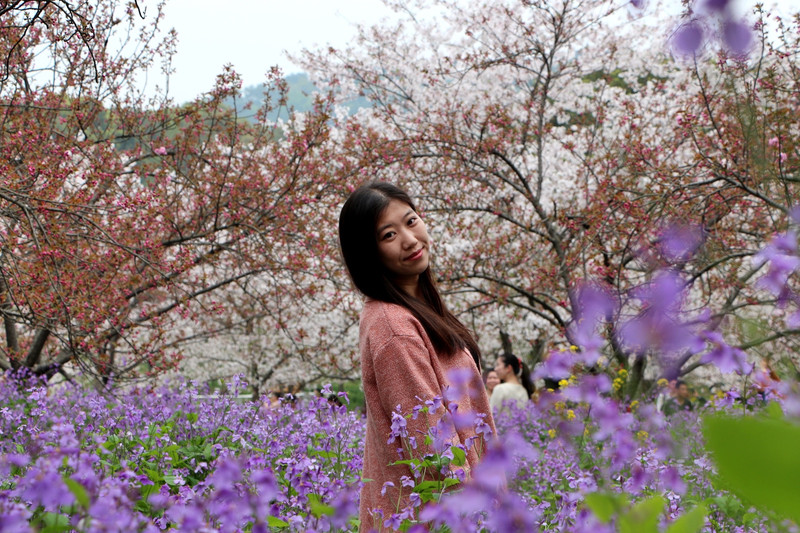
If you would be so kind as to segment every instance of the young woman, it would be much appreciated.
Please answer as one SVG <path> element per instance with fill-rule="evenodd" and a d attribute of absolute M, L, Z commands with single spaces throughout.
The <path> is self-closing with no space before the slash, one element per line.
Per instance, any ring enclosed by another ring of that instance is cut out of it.
<path fill-rule="evenodd" d="M 523 404 L 529 400 L 534 392 L 534 387 L 527 366 L 518 357 L 513 354 L 505 352 L 501 354 L 497 359 L 494 369 L 502 383 L 494 387 L 490 400 L 491 407 L 495 411 L 503 406 L 504 402 L 510 400 L 514 400 L 519 404 Z"/>
<path fill-rule="evenodd" d="M 431 238 L 411 199 L 402 189 L 387 183 L 375 182 L 363 186 L 353 192 L 343 206 L 339 220 L 339 238 L 345 265 L 356 288 L 366 296 L 360 319 L 360 346 L 362 381 L 366 401 L 367 419 L 363 476 L 366 481 L 361 493 L 360 516 L 362 532 L 382 528 L 384 520 L 407 504 L 411 489 L 403 486 L 401 478 L 413 475 L 408 465 L 391 465 L 401 459 L 401 450 L 410 443 L 391 438 L 392 413 L 398 409 L 404 414 L 411 413 L 413 407 L 436 396 L 442 397 L 454 369 L 468 375 L 472 394 L 459 400 L 458 413 L 484 413 L 493 433 L 495 428 L 480 371 L 480 352 L 476 342 L 468 330 L 445 306 L 435 285 L 430 266 Z M 406 420 L 408 435 L 416 438 L 418 458 L 424 453 L 423 435 L 436 418 L 420 416 Z M 462 443 L 475 436 L 474 427 L 457 429 L 457 440 Z M 480 459 L 473 446 L 467 452 L 467 470 Z"/>

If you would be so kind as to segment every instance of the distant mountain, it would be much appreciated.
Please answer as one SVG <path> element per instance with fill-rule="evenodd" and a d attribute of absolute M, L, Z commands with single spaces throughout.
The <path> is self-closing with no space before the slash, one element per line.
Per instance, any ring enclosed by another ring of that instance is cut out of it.
<path fill-rule="evenodd" d="M 307 73 L 296 73 L 285 76 L 288 87 L 288 106 L 298 112 L 310 111 L 313 107 L 313 94 L 319 90 L 309 79 Z M 261 107 L 265 98 L 265 84 L 248 86 L 244 88 L 240 97 L 236 99 L 235 106 L 240 116 L 247 118 L 254 118 L 257 109 Z M 351 114 L 361 108 L 370 106 L 368 101 L 365 97 L 360 97 L 346 105 Z M 274 120 L 278 118 L 288 118 L 285 108 L 271 113 L 270 120 Z M 274 100 L 277 93 L 273 90 L 269 96 Z M 231 98 L 228 102 L 232 107 L 235 103 Z M 251 109 L 246 109 L 249 103 Z"/>

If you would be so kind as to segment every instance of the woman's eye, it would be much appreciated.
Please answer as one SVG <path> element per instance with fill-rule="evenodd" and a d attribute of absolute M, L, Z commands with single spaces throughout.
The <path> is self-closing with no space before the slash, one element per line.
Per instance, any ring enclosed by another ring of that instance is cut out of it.
<path fill-rule="evenodd" d="M 417 221 L 418 220 L 417 217 L 411 217 L 408 222 L 409 227 L 410 226 L 413 226 Z"/>
<path fill-rule="evenodd" d="M 387 232 L 382 236 L 382 240 L 386 240 L 394 236 L 395 233 L 393 232 Z"/>

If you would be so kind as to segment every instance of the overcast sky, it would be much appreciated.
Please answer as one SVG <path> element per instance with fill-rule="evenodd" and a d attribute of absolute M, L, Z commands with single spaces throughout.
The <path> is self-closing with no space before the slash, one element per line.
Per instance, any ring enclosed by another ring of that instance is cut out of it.
<path fill-rule="evenodd" d="M 174 65 L 176 72 L 170 80 L 170 94 L 177 102 L 185 102 L 212 88 L 216 76 L 226 63 L 232 63 L 243 78 L 244 87 L 264 82 L 266 71 L 273 65 L 279 65 L 287 75 L 301 70 L 286 58 L 285 51 L 296 53 L 305 48 L 330 45 L 340 48 L 355 36 L 357 24 L 370 24 L 395 15 L 378 0 L 224 0 L 169 0 L 165 8 L 166 26 L 176 28 L 179 40 Z M 778 5 L 780 12 L 788 12 L 798 0 L 767 0 L 767 4 Z M 757 0 L 732 0 L 744 12 Z M 666 6 L 676 8 L 676 14 L 680 12 L 680 0 L 663 0 Z M 147 6 L 147 0 L 139 4 Z"/>
<path fill-rule="evenodd" d="M 262 83 L 270 66 L 279 65 L 287 75 L 300 70 L 285 58 L 284 51 L 299 52 L 302 48 L 329 45 L 342 46 L 356 35 L 355 24 L 377 22 L 383 17 L 390 17 L 393 13 L 379 0 L 224 0 L 168 0 L 165 9 L 166 26 L 176 28 L 179 40 L 174 65 L 176 72 L 170 79 L 170 93 L 177 102 L 187 101 L 212 87 L 216 76 L 226 63 L 232 63 L 241 75 L 245 86 Z"/>

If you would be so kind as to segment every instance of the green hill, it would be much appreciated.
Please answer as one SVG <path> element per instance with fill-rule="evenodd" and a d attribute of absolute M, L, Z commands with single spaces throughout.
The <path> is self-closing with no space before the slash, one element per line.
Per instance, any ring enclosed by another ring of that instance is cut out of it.
<path fill-rule="evenodd" d="M 310 81 L 306 73 L 295 73 L 286 76 L 285 79 L 288 85 L 288 107 L 296 111 L 303 112 L 311 110 L 313 105 L 313 94 L 318 91 L 317 87 Z M 243 117 L 252 119 L 255 115 L 256 111 L 263 103 L 266 89 L 265 84 L 248 86 L 244 88 L 240 97 L 236 99 L 235 104 L 238 113 Z M 347 104 L 350 114 L 361 108 L 370 105 L 365 98 L 361 97 Z M 286 108 L 271 112 L 269 119 L 287 118 Z M 274 90 L 268 96 L 274 99 L 276 95 Z M 235 105 L 232 98 L 228 105 Z"/>

